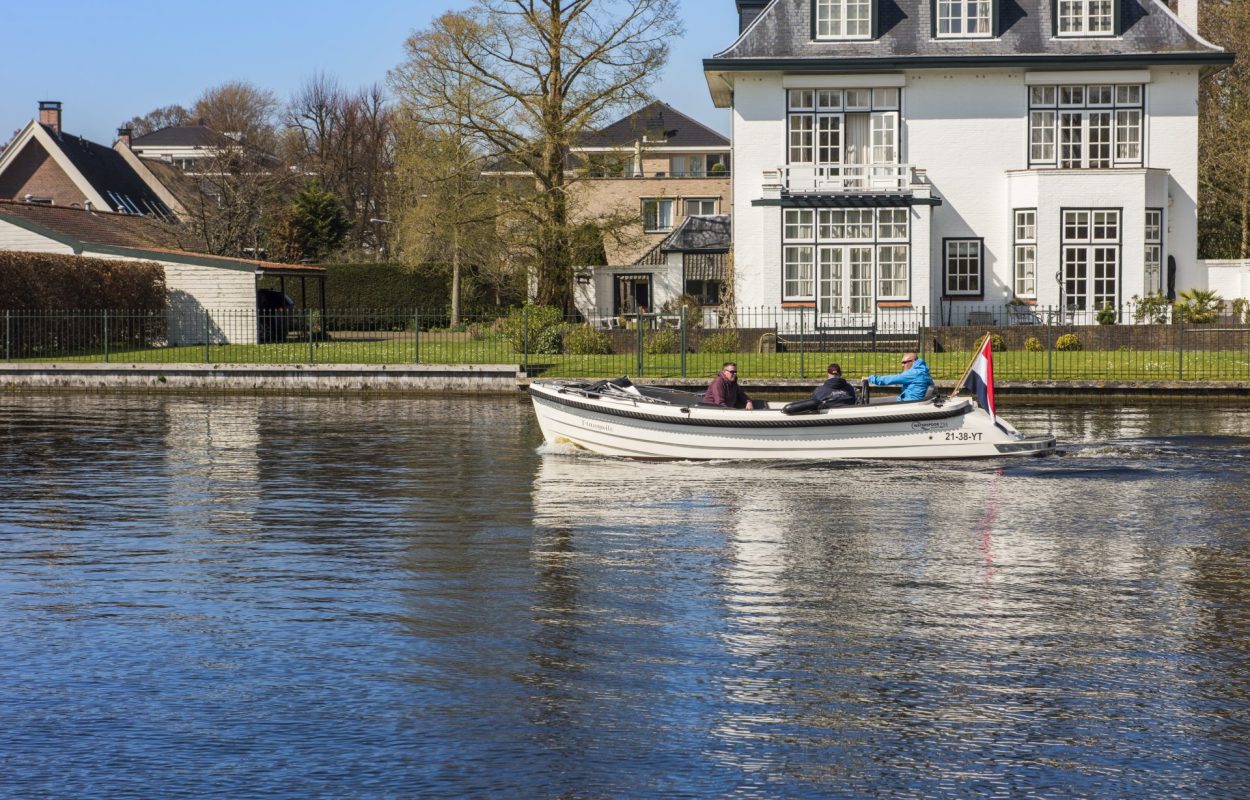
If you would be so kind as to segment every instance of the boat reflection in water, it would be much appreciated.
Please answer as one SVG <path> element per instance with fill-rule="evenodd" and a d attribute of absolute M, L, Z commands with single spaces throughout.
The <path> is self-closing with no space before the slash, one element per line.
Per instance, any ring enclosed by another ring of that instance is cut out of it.
<path fill-rule="evenodd" d="M 1098 494 L 1099 513 L 1130 523 L 1096 531 L 1056 522 L 1056 508 L 1084 512 L 1079 493 L 1090 489 L 1084 465 L 1053 460 L 1002 463 L 944 462 L 918 466 L 866 461 L 767 467 L 741 462 L 634 462 L 565 453 L 545 445 L 534 483 L 535 559 L 558 566 L 562 582 L 579 587 L 566 609 L 561 652 L 582 654 L 574 668 L 643 679 L 635 700 L 654 692 L 652 711 L 626 703 L 659 731 L 683 735 L 721 766 L 741 775 L 766 762 L 781 780 L 810 781 L 856 794 L 906 779 L 918 797 L 956 781 L 973 797 L 1013 784 L 1011 759 L 1069 765 L 1044 768 L 1053 778 L 1096 788 L 1088 773 L 1106 752 L 1149 752 L 1170 771 L 1190 770 L 1186 756 L 1143 741 L 1126 746 L 1125 738 L 1144 724 L 1191 745 L 1200 712 L 1185 706 L 1195 678 L 1173 654 L 1191 651 L 1189 625 L 1168 617 L 1173 609 L 1192 605 L 1193 565 L 1183 548 L 1163 548 L 1142 534 L 1137 522 L 1152 502 L 1145 486 Z M 593 706 L 619 726 L 638 726 L 623 709 Z M 676 714 L 693 709 L 706 726 L 696 733 Z M 605 644 L 602 630 L 632 631 Z M 1152 641 L 1145 651 L 1129 646 L 1143 635 Z"/>

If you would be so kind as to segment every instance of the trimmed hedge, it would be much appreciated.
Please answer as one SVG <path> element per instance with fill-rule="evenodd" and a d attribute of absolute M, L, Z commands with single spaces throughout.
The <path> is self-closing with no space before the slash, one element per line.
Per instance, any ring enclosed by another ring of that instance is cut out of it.
<path fill-rule="evenodd" d="M 103 259 L 59 254 L 20 252 L 0 252 L 0 309 L 49 311 L 88 310 L 165 311 L 167 299 L 164 269 L 159 263 Z"/>
<path fill-rule="evenodd" d="M 450 302 L 450 280 L 445 274 L 436 274 L 429 270 L 417 270 L 395 263 L 373 263 L 369 264 L 325 264 L 326 275 L 326 307 L 330 309 L 351 310 L 393 310 L 435 312 L 447 310 Z M 287 279 L 288 294 L 292 293 L 292 281 Z"/>

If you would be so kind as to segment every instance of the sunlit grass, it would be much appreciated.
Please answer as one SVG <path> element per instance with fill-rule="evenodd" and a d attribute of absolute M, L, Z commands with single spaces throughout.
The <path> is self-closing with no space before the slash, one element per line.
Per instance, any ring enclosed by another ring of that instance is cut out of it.
<path fill-rule="evenodd" d="M 821 379 L 828 363 L 838 361 L 845 376 L 854 381 L 863 375 L 894 373 L 900 368 L 898 352 L 714 353 L 658 354 L 579 355 L 517 354 L 503 336 L 472 338 L 462 334 L 424 331 L 415 344 L 410 334 L 358 340 L 299 341 L 268 344 L 197 345 L 165 348 L 109 349 L 108 363 L 166 364 L 351 364 L 374 365 L 434 364 L 517 364 L 533 375 L 545 377 L 602 377 L 629 375 L 644 379 L 675 378 L 710 379 L 727 359 L 738 362 L 743 379 Z M 1250 380 L 1250 353 L 1243 351 L 1118 350 L 1112 351 L 1040 352 L 996 351 L 994 363 L 996 381 L 1113 381 Z M 972 356 L 967 350 L 924 354 L 933 376 L 939 382 L 959 379 Z M 107 360 L 102 350 L 48 358 L 20 359 L 64 363 L 100 363 Z"/>

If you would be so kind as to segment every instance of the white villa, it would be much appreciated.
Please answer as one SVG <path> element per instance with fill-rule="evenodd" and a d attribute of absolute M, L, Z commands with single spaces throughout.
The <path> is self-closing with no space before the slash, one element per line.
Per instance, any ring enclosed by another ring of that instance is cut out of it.
<path fill-rule="evenodd" d="M 732 109 L 734 257 L 738 303 L 801 310 L 823 327 L 868 325 L 882 308 L 923 311 L 932 324 L 971 324 L 986 306 L 1016 303 L 1064 309 L 1069 322 L 1091 322 L 1095 310 L 1151 293 L 1207 287 L 1207 268 L 1197 260 L 1198 87 L 1201 76 L 1232 63 L 1234 56 L 1197 36 L 1197 0 L 1180 0 L 1179 18 L 1159 0 L 737 0 L 741 36 L 703 65 L 715 105 Z"/>

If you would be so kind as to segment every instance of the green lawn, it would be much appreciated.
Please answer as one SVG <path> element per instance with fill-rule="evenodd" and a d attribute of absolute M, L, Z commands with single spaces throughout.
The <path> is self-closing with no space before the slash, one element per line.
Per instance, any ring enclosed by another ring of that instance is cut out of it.
<path fill-rule="evenodd" d="M 410 334 L 372 339 L 247 345 L 221 345 L 139 349 L 111 349 L 107 360 L 114 363 L 315 364 L 526 364 L 531 374 L 546 377 L 590 377 L 628 375 L 645 378 L 683 377 L 683 362 L 680 354 L 645 355 L 640 369 L 636 354 L 593 356 L 518 354 L 502 336 L 474 339 L 461 334 L 422 333 L 416 349 Z M 995 377 L 997 381 L 1030 380 L 1110 380 L 1121 381 L 1250 380 L 1250 351 L 1186 351 L 1183 356 L 1174 351 L 1119 351 L 1044 352 L 1002 351 L 995 353 Z M 743 379 L 784 378 L 817 380 L 831 360 L 841 363 L 844 375 L 853 380 L 865 374 L 898 371 L 898 352 L 812 352 L 806 353 L 686 353 L 684 375 L 690 378 L 711 378 L 726 359 L 738 361 Z M 958 379 L 969 362 L 971 352 L 926 353 L 932 374 L 938 381 Z M 105 362 L 102 351 L 22 361 Z"/>

